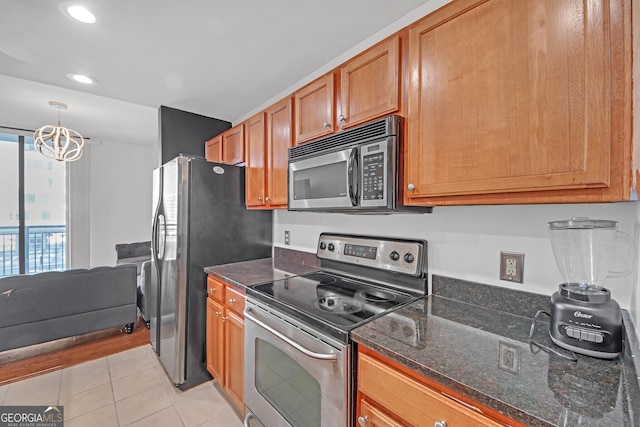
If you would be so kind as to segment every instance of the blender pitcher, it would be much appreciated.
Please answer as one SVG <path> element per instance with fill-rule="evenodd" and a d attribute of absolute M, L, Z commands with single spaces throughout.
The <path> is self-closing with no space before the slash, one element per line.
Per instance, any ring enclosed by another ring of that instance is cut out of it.
<path fill-rule="evenodd" d="M 621 277 L 631 273 L 636 267 L 637 259 L 635 243 L 630 236 L 617 230 L 617 222 L 610 220 L 597 220 L 575 217 L 569 220 L 548 222 L 548 227 L 551 243 L 557 264 L 564 278 L 566 284 L 583 288 L 598 288 L 604 286 L 604 282 L 607 277 Z M 620 264 L 624 264 L 622 270 L 611 270 L 614 255 L 626 255 Z M 616 249 L 618 242 L 623 242 L 627 250 Z"/>

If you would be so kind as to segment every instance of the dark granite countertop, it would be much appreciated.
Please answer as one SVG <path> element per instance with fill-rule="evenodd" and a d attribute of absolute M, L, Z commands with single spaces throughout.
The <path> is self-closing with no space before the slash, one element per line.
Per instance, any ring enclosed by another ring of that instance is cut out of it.
<path fill-rule="evenodd" d="M 275 257 L 206 267 L 204 269 L 205 273 L 214 275 L 243 289 L 260 284 L 282 279 L 287 277 L 309 273 L 318 270 L 318 262 L 314 254 L 304 253 L 276 248 Z"/>
<path fill-rule="evenodd" d="M 623 356 L 614 360 L 605 360 L 579 355 L 577 362 L 570 361 L 531 346 L 529 342 L 530 317 L 440 296 L 436 294 L 417 301 L 355 329 L 352 333 L 353 340 L 457 392 L 529 426 L 640 426 L 640 396 L 638 372 L 634 358 L 638 352 L 638 345 L 629 314 L 622 310 L 627 334 Z M 565 353 L 566 351 L 554 345 L 548 337 L 548 322 L 539 321 L 533 335 L 536 341 Z M 482 293 L 489 294 L 487 285 L 465 283 Z M 528 298 L 513 294 L 520 305 Z M 524 309 L 520 306 L 517 311 L 530 314 L 531 309 Z M 532 302 L 540 303 L 540 298 L 534 293 Z M 487 295 L 479 295 L 481 301 Z"/>

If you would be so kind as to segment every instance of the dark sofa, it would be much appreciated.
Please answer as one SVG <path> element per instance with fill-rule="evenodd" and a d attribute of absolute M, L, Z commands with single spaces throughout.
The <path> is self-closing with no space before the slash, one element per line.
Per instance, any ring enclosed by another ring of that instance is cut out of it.
<path fill-rule="evenodd" d="M 90 269 L 74 269 L 57 272 L 48 272 L 29 275 L 20 275 L 0 278 L 0 351 L 4 351 L 95 331 L 124 325 L 127 332 L 131 332 L 133 325 L 136 320 L 136 284 L 137 270 L 134 264 L 109 267 L 98 267 Z"/>
<path fill-rule="evenodd" d="M 135 264 L 137 268 L 137 306 L 142 318 L 145 322 L 148 329 L 150 325 L 150 321 L 147 309 L 147 301 L 149 294 L 149 289 L 151 277 L 151 241 L 143 241 L 145 242 L 125 243 L 115 245 L 117 261 L 116 259 L 116 265 L 129 264 Z"/>

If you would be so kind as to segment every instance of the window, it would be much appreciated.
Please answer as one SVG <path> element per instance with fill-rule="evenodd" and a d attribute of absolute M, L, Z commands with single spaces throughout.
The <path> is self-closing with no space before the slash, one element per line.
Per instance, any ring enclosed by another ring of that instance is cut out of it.
<path fill-rule="evenodd" d="M 32 137 L 4 134 L 0 134 L 0 180 L 3 184 L 0 188 L 0 277 L 12 275 L 65 269 L 66 265 L 66 190 L 65 185 L 66 163 L 47 159 L 35 151 Z"/>

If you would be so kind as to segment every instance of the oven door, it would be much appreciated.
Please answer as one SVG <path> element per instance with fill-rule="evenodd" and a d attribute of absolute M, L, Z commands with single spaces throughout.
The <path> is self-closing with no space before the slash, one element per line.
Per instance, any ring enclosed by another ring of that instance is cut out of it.
<path fill-rule="evenodd" d="M 245 402 L 248 412 L 245 424 L 249 424 L 249 418 L 257 418 L 265 427 L 332 427 L 349 425 L 351 396 L 350 383 L 350 347 L 303 325 L 298 321 L 248 298 L 245 309 Z"/>
<path fill-rule="evenodd" d="M 340 151 L 320 154 L 302 159 L 290 161 L 288 171 L 288 195 L 289 209 L 293 210 L 314 209 L 347 209 L 357 207 L 359 199 L 358 194 L 359 187 L 358 148 L 354 146 Z"/>

